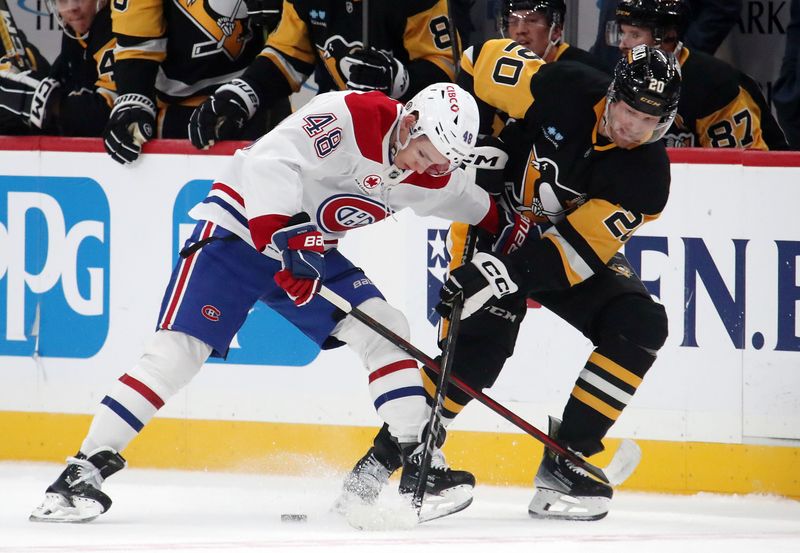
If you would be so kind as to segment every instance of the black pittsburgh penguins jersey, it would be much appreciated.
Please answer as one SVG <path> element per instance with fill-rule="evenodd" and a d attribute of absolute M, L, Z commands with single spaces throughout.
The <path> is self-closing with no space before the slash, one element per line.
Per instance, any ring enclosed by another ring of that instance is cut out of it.
<path fill-rule="evenodd" d="M 362 2 L 358 0 L 284 0 L 281 20 L 276 30 L 268 37 L 267 44 L 261 55 L 273 63 L 288 84 L 288 88 L 263 87 L 268 103 L 277 95 L 298 91 L 303 82 L 312 74 L 318 61 L 322 62 L 331 81 L 331 88 L 344 90 L 347 84 L 338 64 L 351 50 L 362 46 Z M 407 99 L 433 82 L 450 81 L 454 76 L 454 65 L 448 28 L 447 0 L 408 0 L 398 1 L 369 2 L 369 46 L 388 51 L 406 66 L 409 72 L 410 86 L 403 99 Z"/>
<path fill-rule="evenodd" d="M 579 62 L 594 68 L 608 74 L 608 69 L 604 66 L 602 62 L 592 54 L 575 46 L 563 42 L 556 48 L 555 57 L 551 63 L 559 61 L 572 61 Z"/>
<path fill-rule="evenodd" d="M 537 223 L 552 224 L 540 240 L 529 240 L 509 257 L 512 263 L 524 276 L 523 288 L 528 292 L 563 289 L 578 284 L 603 269 L 612 257 L 641 225 L 658 217 L 665 206 L 669 194 L 670 166 L 663 143 L 646 144 L 627 151 L 619 148 L 598 133 L 604 113 L 610 77 L 585 65 L 567 61 L 547 65 L 530 51 L 507 39 L 496 39 L 467 50 L 462 58 L 461 84 L 478 98 L 481 111 L 490 114 L 481 120 L 483 132 L 491 128 L 486 125 L 497 108 L 516 120 L 500 133 L 510 156 L 505 172 L 507 198 L 516 210 Z"/>
<path fill-rule="evenodd" d="M 668 146 L 681 147 L 741 148 L 764 150 L 787 149 L 786 140 L 755 81 L 726 63 L 705 53 L 683 47 L 678 54 L 682 76 L 682 86 L 676 121 L 665 137 Z"/>
<path fill-rule="evenodd" d="M 113 29 L 118 41 L 115 70 L 119 93 L 137 92 L 152 97 L 157 93 L 164 102 L 197 105 L 219 86 L 239 76 L 263 47 L 263 34 L 260 28 L 252 28 L 244 0 L 112 0 Z"/>
<path fill-rule="evenodd" d="M 54 62 L 51 76 L 61 83 L 61 93 L 60 108 L 58 119 L 59 133 L 66 136 L 100 136 L 107 120 L 116 95 L 116 86 L 113 76 L 115 39 L 112 34 L 110 8 L 106 5 L 96 15 L 85 40 L 71 38 L 64 33 L 60 53 Z"/>

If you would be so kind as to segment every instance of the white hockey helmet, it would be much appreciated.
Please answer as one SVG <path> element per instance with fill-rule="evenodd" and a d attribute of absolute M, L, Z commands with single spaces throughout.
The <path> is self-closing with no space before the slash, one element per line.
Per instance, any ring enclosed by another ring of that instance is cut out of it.
<path fill-rule="evenodd" d="M 456 169 L 469 158 L 475 147 L 479 129 L 479 115 L 477 103 L 471 94 L 454 83 L 435 83 L 421 91 L 406 103 L 401 113 L 401 119 L 410 114 L 415 114 L 417 119 L 410 131 L 408 141 L 422 135 L 427 136 L 435 148 L 450 161 L 449 166 L 446 170 L 439 170 L 436 175 L 448 174 Z"/>

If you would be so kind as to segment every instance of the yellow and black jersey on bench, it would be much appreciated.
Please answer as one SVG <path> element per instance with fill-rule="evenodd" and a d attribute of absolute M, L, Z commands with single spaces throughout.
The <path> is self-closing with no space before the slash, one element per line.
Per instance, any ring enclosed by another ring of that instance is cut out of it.
<path fill-rule="evenodd" d="M 63 34 L 61 50 L 53 65 L 51 76 L 60 82 L 62 88 L 58 121 L 60 134 L 68 136 L 100 136 L 107 120 L 116 95 L 116 85 L 114 77 L 114 52 L 116 41 L 112 32 L 110 8 L 106 6 L 96 14 L 86 39 L 73 39 Z"/>
<path fill-rule="evenodd" d="M 362 2 L 358 0 L 333 2 L 329 0 L 284 0 L 281 20 L 276 30 L 269 36 L 266 47 L 261 54 L 270 64 L 259 63 L 252 69 L 261 68 L 261 78 L 252 71 L 248 71 L 247 77 L 257 79 L 268 104 L 277 96 L 299 90 L 301 85 L 313 72 L 320 61 L 326 70 L 316 74 L 322 91 L 333 89 L 345 90 L 346 84 L 338 62 L 353 49 L 362 47 Z M 410 87 L 403 99 L 407 99 L 430 84 L 454 79 L 454 64 L 448 27 L 447 0 L 417 0 L 387 1 L 369 3 L 369 45 L 378 49 L 392 52 L 394 57 L 403 63 L 409 71 Z"/>
<path fill-rule="evenodd" d="M 506 126 L 500 135 L 509 151 L 510 159 L 505 171 L 506 192 L 510 205 L 535 222 L 553 224 L 541 240 L 531 240 L 509 257 L 524 276 L 523 287 L 529 292 L 564 289 L 576 285 L 602 270 L 630 236 L 643 224 L 658 217 L 665 206 L 669 192 L 670 170 L 665 148 L 661 142 L 643 145 L 630 150 L 619 149 L 598 132 L 606 105 L 606 93 L 612 77 L 581 64 L 567 61 L 546 65 L 528 50 L 508 39 L 497 39 L 467 50 L 462 58 L 462 84 L 478 98 L 484 133 L 488 130 L 496 108 L 518 121 Z"/>
<path fill-rule="evenodd" d="M 556 49 L 554 60 L 551 63 L 562 61 L 570 61 L 579 62 L 594 68 L 605 73 L 609 72 L 601 60 L 589 52 L 564 42 L 562 42 Z"/>
<path fill-rule="evenodd" d="M 682 86 L 676 121 L 665 137 L 668 146 L 679 147 L 741 148 L 764 150 L 782 150 L 788 147 L 784 136 L 756 82 L 750 77 L 721 60 L 707 54 L 684 47 L 678 53 L 682 76 Z"/>
<path fill-rule="evenodd" d="M 197 105 L 219 86 L 239 76 L 262 49 L 264 42 L 262 30 L 250 24 L 245 2 L 238 0 L 111 0 L 113 28 L 117 41 L 115 74 L 120 93 L 137 92 L 154 98 L 156 90 L 159 99 L 165 102 Z"/>

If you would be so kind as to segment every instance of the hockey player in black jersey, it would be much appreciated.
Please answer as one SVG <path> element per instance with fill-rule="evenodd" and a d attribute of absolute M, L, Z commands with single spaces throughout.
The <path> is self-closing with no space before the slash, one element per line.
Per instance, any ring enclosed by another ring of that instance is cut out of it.
<path fill-rule="evenodd" d="M 456 342 L 453 373 L 476 390 L 492 386 L 513 349 L 526 311 L 526 298 L 532 298 L 559 316 L 591 340 L 595 348 L 580 373 L 560 420 L 551 417 L 550 435 L 579 455 L 590 456 L 603 450 L 602 440 L 629 402 L 667 338 L 667 317 L 663 306 L 654 301 L 619 249 L 641 225 L 658 217 L 667 203 L 670 180 L 669 162 L 661 139 L 674 120 L 680 95 L 680 74 L 673 57 L 646 46 L 636 47 L 617 64 L 613 79 L 575 62 L 547 64 L 513 41 L 493 40 L 464 52 L 460 84 L 474 91 L 482 110 L 482 131 L 488 131 L 496 109 L 515 119 L 500 135 L 511 157 L 495 190 L 528 224 L 511 223 L 489 247 L 479 241 L 480 251 L 466 267 L 451 267 L 451 276 L 442 289 L 440 310 L 447 314 L 449 304 L 461 293 L 466 298 L 463 319 Z M 606 516 L 613 490 L 557 454 L 546 450 L 535 479 L 535 493 L 528 510 L 531 517 L 594 520 Z M 378 433 L 371 448 L 345 479 L 344 494 L 370 489 L 373 497 L 399 464 L 399 455 L 385 428 Z M 447 426 L 472 398 L 450 385 L 444 403 L 442 422 Z M 451 229 L 452 253 L 462 249 L 467 226 L 455 224 Z M 426 368 L 422 379 L 430 397 L 435 390 L 436 375 Z M 481 303 L 488 294 L 491 310 Z"/>
<path fill-rule="evenodd" d="M 668 146 L 680 147 L 741 148 L 763 150 L 783 150 L 788 148 L 785 137 L 761 91 L 753 79 L 725 62 L 705 53 L 687 48 L 680 42 L 690 18 L 690 9 L 686 0 L 619 0 L 616 11 L 616 29 L 609 32 L 608 43 L 618 46 L 623 53 L 640 44 L 657 47 L 676 56 L 681 66 L 683 89 L 675 124 L 665 137 Z"/>
<path fill-rule="evenodd" d="M 125 164 L 138 159 L 143 142 L 152 138 L 186 138 L 188 121 L 193 110 L 221 85 L 239 76 L 255 57 L 264 45 L 262 28 L 251 23 L 246 2 L 242 0 L 181 1 L 157 0 L 115 0 L 112 4 L 113 31 L 118 44 L 115 54 L 115 77 L 119 94 L 115 102 L 103 135 L 106 150 L 115 161 Z M 241 137 L 254 139 L 266 132 L 266 115 L 259 114 L 246 128 L 240 129 Z"/>
<path fill-rule="evenodd" d="M 241 129 L 253 116 L 257 109 L 269 106 L 297 91 L 311 74 L 315 74 L 321 91 L 353 89 L 362 91 L 379 90 L 396 99 L 406 101 L 432 83 L 454 79 L 454 65 L 446 0 L 383 1 L 369 3 L 368 18 L 369 47 L 364 48 L 362 2 L 330 2 L 326 0 L 284 0 L 281 20 L 276 30 L 268 38 L 267 45 L 242 76 L 219 88 L 214 95 L 195 110 L 189 125 L 189 137 L 196 147 L 205 148 L 219 140 L 242 138 Z"/>
<path fill-rule="evenodd" d="M 562 0 L 504 0 L 498 4 L 499 11 L 497 19 L 502 36 L 514 40 L 540 57 L 547 63 L 569 60 L 581 62 L 607 73 L 607 70 L 600 60 L 588 52 L 565 42 L 563 38 L 566 10 L 566 3 Z"/>
<path fill-rule="evenodd" d="M 11 74 L 3 72 L 0 102 L 8 106 L 13 104 L 19 118 L 36 134 L 55 134 L 67 136 L 100 136 L 108 118 L 116 93 L 113 75 L 115 41 L 111 32 L 110 10 L 106 0 L 46 0 L 47 8 L 56 19 L 63 32 L 61 49 L 47 75 L 30 72 Z"/>

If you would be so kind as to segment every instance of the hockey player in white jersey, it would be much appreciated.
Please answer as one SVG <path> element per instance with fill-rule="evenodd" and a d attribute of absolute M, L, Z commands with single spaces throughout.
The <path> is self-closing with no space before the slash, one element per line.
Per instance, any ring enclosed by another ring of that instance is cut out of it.
<path fill-rule="evenodd" d="M 69 522 L 92 520 L 109 509 L 112 500 L 100 489 L 104 479 L 126 466 L 121 453 L 164 403 L 194 377 L 209 356 L 225 357 L 232 339 L 256 301 L 264 301 L 324 349 L 346 344 L 358 354 L 369 373 L 369 390 L 377 411 L 404 453 L 400 493 L 414 493 L 428 409 L 417 363 L 407 354 L 316 295 L 322 283 L 401 336 L 408 337 L 409 329 L 404 315 L 387 303 L 376 286 L 335 247 L 348 230 L 376 222 L 407 206 L 422 216 L 430 214 L 477 225 L 496 235 L 506 219 L 489 195 L 457 168 L 473 151 L 478 133 L 478 109 L 473 96 L 451 83 L 440 83 L 423 90 L 405 106 L 378 92 L 333 92 L 319 96 L 253 144 L 236 152 L 224 173 L 214 183 L 208 196 L 189 213 L 199 221 L 191 238 L 186 242 L 164 295 L 156 333 L 133 369 L 122 376 L 102 402 L 77 455 L 68 459 L 68 467 L 47 490 L 43 504 L 32 512 L 31 520 Z M 475 477 L 438 463 L 429 473 L 425 501 L 441 501 L 446 507 L 436 509 L 440 517 L 468 507 Z M 367 489 L 360 500 L 373 501 Z"/>

